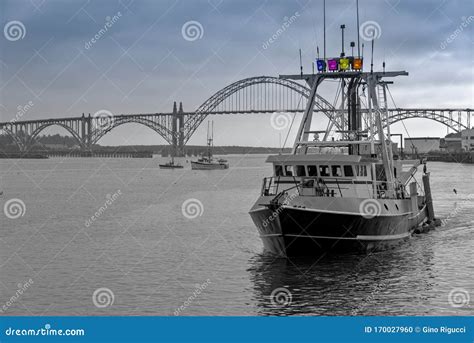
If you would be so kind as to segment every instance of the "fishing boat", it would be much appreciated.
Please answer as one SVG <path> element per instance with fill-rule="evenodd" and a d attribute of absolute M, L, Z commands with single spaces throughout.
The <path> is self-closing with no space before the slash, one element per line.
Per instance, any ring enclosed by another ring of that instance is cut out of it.
<path fill-rule="evenodd" d="M 207 139 L 207 149 L 206 153 L 202 155 L 197 161 L 191 161 L 191 170 L 211 170 L 228 169 L 229 165 L 226 160 L 220 159 L 216 159 L 213 157 L 213 122 L 211 123 L 208 122 Z M 210 125 L 212 125 L 212 127 L 210 130 Z"/>
<path fill-rule="evenodd" d="M 304 80 L 311 89 L 302 120 L 291 153 L 269 156 L 266 161 L 273 165 L 273 175 L 263 179 L 261 193 L 250 211 L 250 215 L 259 232 L 265 251 L 281 256 L 298 256 L 319 255 L 326 252 L 343 253 L 356 253 L 390 249 L 408 239 L 422 225 L 438 223 L 435 219 L 430 190 L 429 174 L 422 160 L 395 160 L 387 109 L 387 91 L 394 78 L 408 75 L 407 71 L 373 71 L 373 61 L 369 72 L 363 71 L 363 58 L 359 56 L 346 57 L 343 50 L 339 58 L 322 58 L 317 60 L 317 74 L 280 75 L 281 79 Z M 339 84 L 340 93 L 339 106 L 333 106 L 318 94 L 326 84 L 334 84 L 335 79 Z M 312 130 L 312 117 L 325 114 L 329 119 L 325 130 Z M 415 180 L 419 165 L 424 165 L 421 183 Z"/>
<path fill-rule="evenodd" d="M 182 169 L 183 167 L 184 166 L 178 163 L 175 163 L 174 158 L 174 156 L 172 156 L 170 161 L 164 164 L 159 164 L 159 168 L 162 169 Z"/>

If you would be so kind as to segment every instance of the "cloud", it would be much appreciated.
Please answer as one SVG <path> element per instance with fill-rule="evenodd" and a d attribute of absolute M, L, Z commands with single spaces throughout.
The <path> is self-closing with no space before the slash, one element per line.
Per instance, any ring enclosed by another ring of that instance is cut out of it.
<path fill-rule="evenodd" d="M 0 42 L 1 91 L 0 99 L 1 121 L 7 121 L 14 117 L 17 107 L 33 99 L 35 106 L 26 119 L 79 115 L 106 108 L 114 113 L 134 113 L 170 111 L 173 101 L 183 101 L 187 111 L 196 108 L 215 92 L 232 82 L 245 77 L 299 72 L 298 48 L 302 48 L 305 71 L 309 72 L 318 45 L 322 54 L 322 1 L 223 1 L 217 0 L 144 2 L 130 1 L 71 2 L 47 1 L 36 8 L 31 2 L 2 1 L 2 25 L 11 20 L 21 20 L 28 31 L 23 40 L 12 42 L 2 38 Z M 467 15 L 465 1 L 382 1 L 361 1 L 361 21 L 374 20 L 381 24 L 382 34 L 375 44 L 375 67 L 379 70 L 384 59 L 388 68 L 408 70 L 412 75 L 391 88 L 402 106 L 421 106 L 432 107 L 461 104 L 472 107 L 472 84 L 471 53 L 473 22 L 442 51 L 440 44 L 462 24 L 462 17 Z M 340 24 L 346 24 L 346 53 L 350 41 L 357 39 L 354 0 L 328 1 L 327 20 L 327 54 L 337 56 L 340 52 Z M 259 145 L 276 145 L 277 140 L 271 131 L 259 134 L 260 130 L 249 131 L 241 117 L 227 116 L 218 120 L 232 128 L 220 144 L 257 144 L 256 136 L 260 137 Z M 181 27 L 190 20 L 198 21 L 203 27 L 202 38 L 194 41 L 183 40 Z M 266 50 L 261 47 L 295 11 L 301 15 Z M 108 18 L 119 12 L 123 16 L 88 49 L 84 47 L 106 24 Z M 131 145 L 152 140 L 154 132 L 145 130 L 141 136 L 130 137 Z M 113 144 L 119 141 L 112 135 L 104 138 L 106 143 Z M 436 124 L 433 128 L 435 134 L 443 134 L 444 128 Z M 245 116 L 245 121 L 263 122 L 254 116 Z M 412 136 L 427 134 L 415 126 Z M 369 44 L 365 41 L 364 56 L 369 57 Z M 193 142 L 202 140 L 201 129 Z"/>

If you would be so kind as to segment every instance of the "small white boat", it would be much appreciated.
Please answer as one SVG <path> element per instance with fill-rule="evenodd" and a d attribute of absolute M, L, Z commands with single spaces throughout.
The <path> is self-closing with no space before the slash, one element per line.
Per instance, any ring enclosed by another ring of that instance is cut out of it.
<path fill-rule="evenodd" d="M 159 164 L 159 168 L 162 169 L 181 169 L 184 167 L 181 164 L 177 163 L 175 163 L 174 159 L 173 155 L 171 161 L 168 162 L 164 164 Z"/>
<path fill-rule="evenodd" d="M 209 129 L 209 123 L 208 121 L 207 142 L 207 153 L 202 155 L 197 161 L 191 161 L 191 170 L 215 170 L 228 169 L 229 165 L 226 160 L 222 159 L 214 159 L 212 152 L 213 146 L 213 122 L 211 132 Z"/>

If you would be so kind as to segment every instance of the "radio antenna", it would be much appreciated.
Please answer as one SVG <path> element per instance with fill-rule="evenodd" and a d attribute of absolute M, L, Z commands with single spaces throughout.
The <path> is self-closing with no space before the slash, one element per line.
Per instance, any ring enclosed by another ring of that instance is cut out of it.
<path fill-rule="evenodd" d="M 299 50 L 300 66 L 300 72 L 301 76 L 303 76 L 303 72 L 302 59 L 302 53 L 300 48 Z"/>
<path fill-rule="evenodd" d="M 359 29 L 360 31 L 359 18 L 359 0 L 356 0 L 357 18 L 357 37 L 358 51 L 358 55 L 359 59 L 361 57 L 360 50 L 360 34 Z"/>
<path fill-rule="evenodd" d="M 345 57 L 344 44 L 344 33 L 345 25 L 343 24 L 340 26 L 341 30 L 342 38 L 341 43 L 342 41 L 341 45 L 342 45 L 341 57 Z"/>
<path fill-rule="evenodd" d="M 371 43 L 371 73 L 373 73 L 373 65 L 374 49 L 375 34 L 375 30 L 373 36 Z"/>
<path fill-rule="evenodd" d="M 326 0 L 323 0 L 323 42 L 324 46 L 323 48 L 324 60 L 326 60 Z"/>

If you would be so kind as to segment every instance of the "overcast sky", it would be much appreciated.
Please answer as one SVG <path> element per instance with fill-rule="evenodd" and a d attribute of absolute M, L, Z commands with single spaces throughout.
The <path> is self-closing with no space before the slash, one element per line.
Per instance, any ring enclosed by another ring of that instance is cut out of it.
<path fill-rule="evenodd" d="M 232 82 L 251 76 L 299 73 L 298 49 L 302 48 L 304 69 L 309 72 L 316 53 L 316 45 L 322 46 L 322 0 L 291 0 L 269 1 L 247 0 L 189 0 L 173 1 L 105 0 L 99 1 L 1 0 L 0 5 L 1 26 L 5 29 L 0 39 L 0 121 L 9 121 L 17 116 L 18 107 L 33 104 L 20 118 L 25 120 L 75 116 L 105 109 L 115 114 L 132 113 L 170 112 L 174 101 L 183 101 L 185 111 L 192 111 L 213 94 Z M 379 70 L 384 58 L 388 69 L 407 70 L 411 76 L 397 79 L 391 90 L 398 107 L 474 107 L 473 31 L 474 19 L 474 2 L 470 0 L 360 0 L 360 22 L 375 21 L 381 29 L 375 48 L 375 67 Z M 215 118 L 215 145 L 245 145 L 278 146 L 280 135 L 287 133 L 272 128 L 269 115 L 228 115 Z M 327 4 L 327 55 L 338 55 L 340 51 L 340 24 L 346 24 L 346 43 L 357 38 L 355 0 L 329 0 Z M 99 144 L 163 144 L 165 140 L 149 128 L 136 124 L 128 124 L 115 129 L 101 140 Z M 445 136 L 446 127 L 433 121 L 414 119 L 404 122 L 411 136 Z M 184 39 L 182 28 L 188 21 L 196 21 L 202 26 L 201 37 L 195 40 Z M 263 45 L 293 15 L 297 16 L 287 30 L 265 49 Z M 205 144 L 205 126 L 203 124 L 189 144 Z M 6 29 L 7 23 L 20 21 L 20 39 Z M 94 42 L 90 40 L 103 28 L 107 21 L 111 22 L 107 31 Z M 400 123 L 392 131 L 406 134 Z M 51 128 L 44 133 L 67 132 Z"/>

